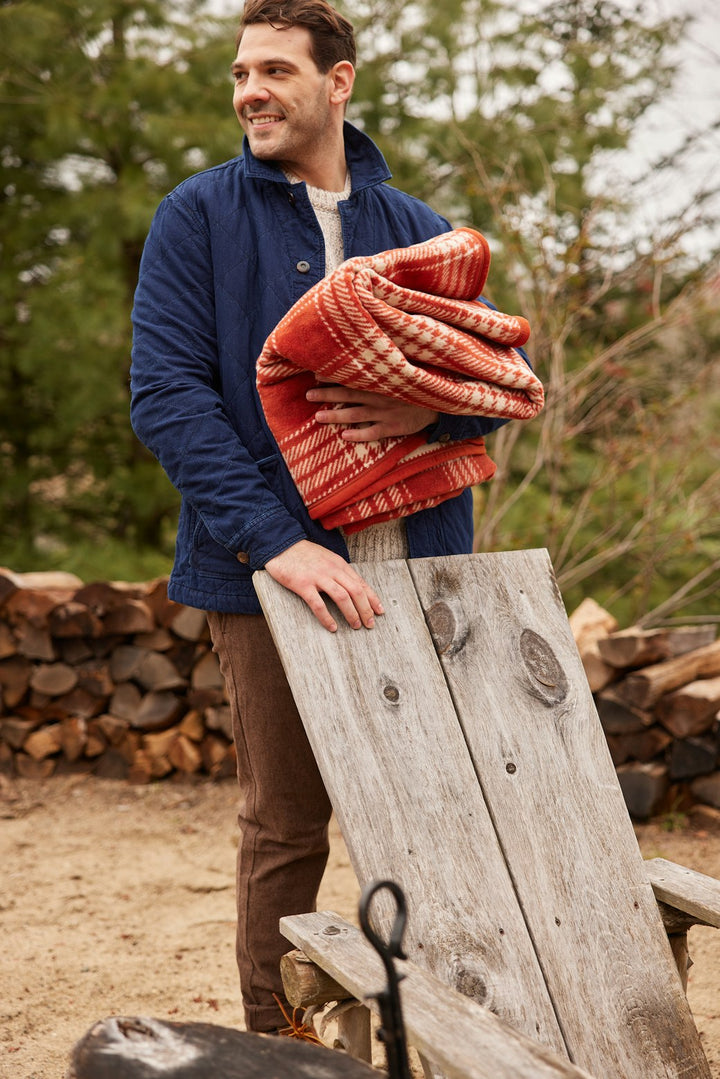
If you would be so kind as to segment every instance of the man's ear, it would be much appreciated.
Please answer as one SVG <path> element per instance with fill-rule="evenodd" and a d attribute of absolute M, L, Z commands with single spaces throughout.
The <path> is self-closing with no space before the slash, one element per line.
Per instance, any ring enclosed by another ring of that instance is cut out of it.
<path fill-rule="evenodd" d="M 332 86 L 330 98 L 330 104 L 346 104 L 351 96 L 355 78 L 355 70 L 352 64 L 348 61 L 339 61 L 331 70 L 329 74 L 332 81 Z"/>

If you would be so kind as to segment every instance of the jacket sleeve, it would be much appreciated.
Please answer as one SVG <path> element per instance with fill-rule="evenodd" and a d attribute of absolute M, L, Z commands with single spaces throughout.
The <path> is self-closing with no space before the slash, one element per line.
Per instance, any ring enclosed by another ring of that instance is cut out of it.
<path fill-rule="evenodd" d="M 242 552 L 253 569 L 304 537 L 305 532 L 266 483 L 261 472 L 228 417 L 220 390 L 212 260 L 208 231 L 202 218 L 175 193 L 164 200 L 155 216 L 144 249 L 133 312 L 133 347 L 131 371 L 131 424 L 138 437 L 158 459 L 174 486 L 195 510 L 213 538 L 234 555 Z M 247 393 L 254 393 L 254 364 L 248 364 Z"/>

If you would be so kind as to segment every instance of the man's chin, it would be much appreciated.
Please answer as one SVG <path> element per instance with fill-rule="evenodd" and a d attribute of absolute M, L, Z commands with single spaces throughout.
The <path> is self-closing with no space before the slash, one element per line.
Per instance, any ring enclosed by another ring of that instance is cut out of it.
<path fill-rule="evenodd" d="M 275 141 L 265 137 L 249 134 L 248 140 L 252 153 L 257 159 L 264 160 L 278 160 L 281 156 L 279 148 Z"/>

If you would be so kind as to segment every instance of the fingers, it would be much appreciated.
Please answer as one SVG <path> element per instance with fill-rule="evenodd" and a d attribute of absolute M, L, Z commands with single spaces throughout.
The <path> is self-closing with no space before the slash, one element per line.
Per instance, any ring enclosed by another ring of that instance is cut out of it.
<path fill-rule="evenodd" d="M 373 588 L 341 557 L 321 546 L 308 541 L 301 541 L 266 563 L 265 568 L 275 580 L 300 596 L 307 604 L 314 615 L 327 630 L 336 632 L 337 624 L 322 598 L 324 594 L 334 601 L 348 624 L 355 629 L 374 627 L 375 616 L 384 613 L 382 603 Z"/>
<path fill-rule="evenodd" d="M 366 404 L 374 402 L 380 395 L 372 392 L 335 385 L 328 385 L 311 388 L 306 394 L 306 399 L 311 402 L 322 403 L 333 403 L 342 404 L 347 403 Z"/>
<path fill-rule="evenodd" d="M 367 426 L 377 419 L 377 409 L 373 410 L 371 406 L 347 406 L 335 409 L 325 408 L 319 410 L 314 414 L 317 422 L 326 424 L 351 425 L 358 425 Z"/>
<path fill-rule="evenodd" d="M 309 390 L 306 396 L 309 401 L 320 401 L 323 406 L 315 414 L 316 422 L 323 424 L 335 424 L 343 428 L 340 436 L 348 442 L 365 442 L 417 433 L 437 421 L 438 413 L 431 409 L 379 394 L 336 386 L 327 386 Z M 338 408 L 326 407 L 337 402 Z"/>
<path fill-rule="evenodd" d="M 330 580 L 321 590 L 334 602 L 349 625 L 356 630 L 363 626 L 369 629 L 373 628 L 375 623 L 375 615 L 383 613 L 382 604 L 374 591 L 355 573 L 353 578 L 347 578 L 342 581 Z M 314 604 L 310 604 L 313 611 L 325 625 L 325 621 Z M 319 594 L 317 598 L 321 606 L 332 620 Z"/>
<path fill-rule="evenodd" d="M 392 437 L 390 431 L 385 423 L 368 423 L 364 424 L 359 424 L 344 429 L 340 432 L 340 436 L 344 441 L 357 443 L 381 440 L 381 439 Z"/>

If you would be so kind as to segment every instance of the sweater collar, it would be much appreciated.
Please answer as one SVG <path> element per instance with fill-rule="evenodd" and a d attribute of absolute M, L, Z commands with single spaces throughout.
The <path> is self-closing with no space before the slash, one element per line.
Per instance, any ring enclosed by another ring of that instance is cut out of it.
<path fill-rule="evenodd" d="M 364 188 L 374 186 L 390 179 L 391 173 L 381 152 L 369 136 L 345 120 L 343 129 L 346 159 L 352 180 L 352 192 L 355 193 Z M 254 178 L 284 183 L 288 183 L 279 163 L 261 161 L 253 155 L 246 137 L 243 137 L 242 155 L 246 163 L 247 175 Z"/>

